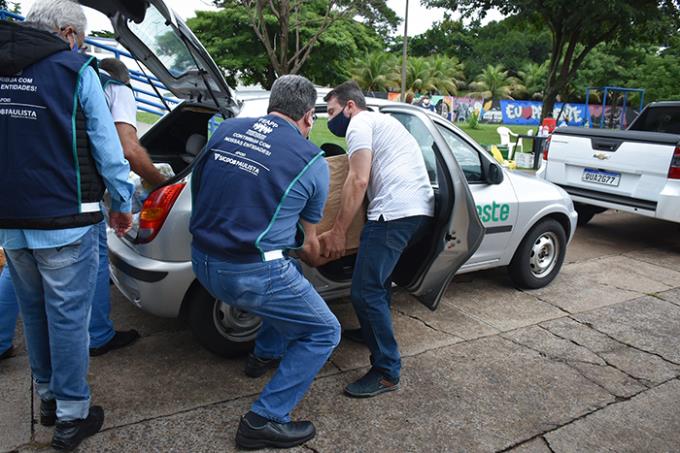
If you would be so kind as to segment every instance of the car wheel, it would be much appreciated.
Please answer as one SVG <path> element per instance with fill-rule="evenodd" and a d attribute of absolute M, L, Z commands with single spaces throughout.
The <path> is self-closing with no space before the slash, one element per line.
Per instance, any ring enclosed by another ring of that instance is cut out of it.
<path fill-rule="evenodd" d="M 194 336 L 201 345 L 213 353 L 225 357 L 233 357 L 243 355 L 252 350 L 257 333 L 262 323 L 260 318 L 245 311 L 230 306 L 215 298 L 205 289 L 200 285 L 196 285 L 190 294 L 188 316 L 189 324 Z"/>
<path fill-rule="evenodd" d="M 583 226 L 589 223 L 596 214 L 600 213 L 605 211 L 606 209 L 598 207 L 577 203 L 575 203 L 575 209 L 578 214 L 577 226 Z"/>
<path fill-rule="evenodd" d="M 533 227 L 523 239 L 515 253 L 508 269 L 511 278 L 518 287 L 525 289 L 532 289 L 541 288 L 549 284 L 559 272 L 565 257 L 566 245 L 566 232 L 560 223 L 553 219 L 545 219 Z"/>

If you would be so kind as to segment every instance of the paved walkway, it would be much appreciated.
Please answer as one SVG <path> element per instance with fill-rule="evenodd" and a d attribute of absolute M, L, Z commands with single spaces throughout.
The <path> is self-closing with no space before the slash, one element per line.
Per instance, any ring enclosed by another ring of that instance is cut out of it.
<path fill-rule="evenodd" d="M 680 447 L 680 272 L 680 226 L 625 214 L 607 213 L 596 217 L 590 226 L 579 229 L 562 272 L 551 286 L 535 291 L 515 291 L 502 269 L 457 277 L 437 312 L 430 312 L 401 291 L 395 295 L 394 320 L 404 359 L 402 390 L 366 401 L 343 397 L 341 387 L 367 371 L 368 353 L 359 345 L 342 342 L 294 416 L 314 420 L 319 436 L 294 452 L 468 452 L 677 451 Z M 107 416 L 103 432 L 83 443 L 80 452 L 191 452 L 234 451 L 233 437 L 239 419 L 268 378 L 248 379 L 242 373 L 244 361 L 219 359 L 197 346 L 186 329 L 175 321 L 153 318 L 135 309 L 114 292 L 114 320 L 119 328 L 136 327 L 144 336 L 135 346 L 92 359 L 91 380 L 94 402 L 104 406 Z M 0 450 L 44 451 L 52 432 L 33 423 L 35 408 L 25 352 L 20 340 L 18 357 L 0 363 Z M 357 325 L 349 303 L 332 305 L 345 328 Z"/>

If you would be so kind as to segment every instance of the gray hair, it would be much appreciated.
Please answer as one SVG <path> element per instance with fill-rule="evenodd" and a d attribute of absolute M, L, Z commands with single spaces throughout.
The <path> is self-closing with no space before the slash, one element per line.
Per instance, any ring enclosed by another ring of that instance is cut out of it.
<path fill-rule="evenodd" d="M 120 81 L 124 83 L 130 83 L 130 78 L 129 71 L 126 65 L 121 61 L 115 58 L 105 58 L 100 61 L 99 66 L 102 70 L 106 71 L 111 77 Z"/>
<path fill-rule="evenodd" d="M 295 121 L 299 120 L 309 111 L 315 107 L 317 95 L 317 92 L 313 84 L 307 78 L 297 75 L 284 75 L 276 80 L 272 86 L 267 113 L 276 112 L 286 115 Z"/>
<path fill-rule="evenodd" d="M 26 17 L 26 22 L 32 26 L 43 30 L 52 32 L 71 26 L 79 33 L 85 34 L 87 25 L 87 20 L 85 14 L 81 5 L 70 0 L 36 0 L 29 11 Z"/>

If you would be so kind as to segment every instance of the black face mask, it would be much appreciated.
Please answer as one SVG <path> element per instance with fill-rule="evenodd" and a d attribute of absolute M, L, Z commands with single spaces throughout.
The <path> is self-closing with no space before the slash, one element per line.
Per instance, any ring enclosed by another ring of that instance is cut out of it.
<path fill-rule="evenodd" d="M 344 109 L 334 117 L 328 121 L 327 125 L 330 132 L 339 137 L 345 137 L 351 118 L 345 115 Z"/>

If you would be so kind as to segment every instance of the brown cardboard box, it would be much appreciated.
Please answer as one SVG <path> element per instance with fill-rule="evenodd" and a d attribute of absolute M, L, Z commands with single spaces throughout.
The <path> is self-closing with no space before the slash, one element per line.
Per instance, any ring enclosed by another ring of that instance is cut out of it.
<path fill-rule="evenodd" d="M 329 165 L 330 181 L 329 195 L 324 210 L 323 217 L 317 227 L 317 232 L 319 235 L 331 229 L 340 207 L 342 189 L 348 173 L 349 168 L 348 155 L 330 157 L 326 159 Z M 355 253 L 359 246 L 359 241 L 362 229 L 366 220 L 367 204 L 365 200 L 354 219 L 347 233 L 346 242 L 346 254 L 350 254 Z"/>
<path fill-rule="evenodd" d="M 4 266 L 6 263 L 6 261 L 3 249 L 1 247 L 0 250 L 0 268 Z"/>

